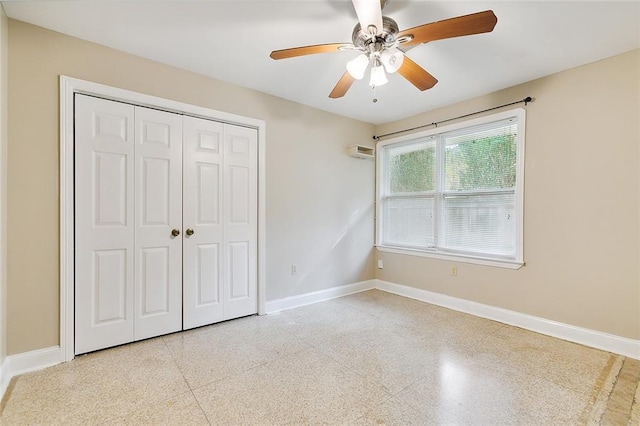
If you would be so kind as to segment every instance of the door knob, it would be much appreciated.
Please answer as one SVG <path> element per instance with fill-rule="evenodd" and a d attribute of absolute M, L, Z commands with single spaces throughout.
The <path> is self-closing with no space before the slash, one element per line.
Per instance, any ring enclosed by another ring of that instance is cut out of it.
<path fill-rule="evenodd" d="M 186 235 L 190 236 L 194 234 L 194 230 L 192 228 L 188 228 L 186 231 Z"/>
<path fill-rule="evenodd" d="M 180 232 L 179 229 L 174 228 L 173 230 L 172 228 L 171 235 L 175 237 L 179 236 Z"/>

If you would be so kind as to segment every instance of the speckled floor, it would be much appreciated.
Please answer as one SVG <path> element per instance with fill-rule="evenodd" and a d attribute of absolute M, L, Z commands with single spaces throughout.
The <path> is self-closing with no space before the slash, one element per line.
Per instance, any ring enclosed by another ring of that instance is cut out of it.
<path fill-rule="evenodd" d="M 14 378 L 3 401 L 0 421 L 4 424 L 168 424 L 173 425 L 204 424 L 227 425 L 236 424 L 400 424 L 557 425 L 590 424 L 617 425 L 640 424 L 638 379 L 640 375 L 640 362 L 623 357 L 375 290 L 267 316 L 250 317 L 85 355 L 69 363 Z"/>

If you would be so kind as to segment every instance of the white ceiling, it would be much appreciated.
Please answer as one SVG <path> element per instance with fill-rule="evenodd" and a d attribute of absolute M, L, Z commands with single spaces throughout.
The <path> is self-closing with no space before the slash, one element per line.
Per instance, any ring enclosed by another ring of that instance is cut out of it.
<path fill-rule="evenodd" d="M 357 81 L 343 99 L 329 99 L 328 94 L 344 71 L 346 62 L 358 53 L 351 51 L 314 55 L 275 61 L 268 57 L 272 50 L 321 43 L 350 42 L 351 32 L 357 20 L 351 1 L 312 0 L 282 1 L 277 0 L 143 1 L 2 1 L 6 13 L 10 17 L 154 60 L 367 122 L 378 124 L 403 118 L 618 54 L 640 47 L 640 1 L 613 2 L 467 1 L 389 1 L 383 13 L 397 21 L 401 30 L 426 23 L 485 10 L 492 9 L 498 18 L 495 30 L 491 33 L 433 42 L 413 48 L 407 54 L 438 79 L 439 83 L 432 89 L 421 92 L 397 74 L 390 76 L 389 83 L 376 89 L 378 102 L 374 104 L 372 91 L 365 80 Z"/>

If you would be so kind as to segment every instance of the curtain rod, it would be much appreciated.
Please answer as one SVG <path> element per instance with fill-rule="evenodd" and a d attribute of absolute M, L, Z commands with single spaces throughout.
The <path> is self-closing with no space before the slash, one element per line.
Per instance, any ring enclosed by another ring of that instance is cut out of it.
<path fill-rule="evenodd" d="M 377 141 L 384 137 L 386 137 L 419 129 L 431 126 L 437 127 L 439 124 L 479 114 L 497 109 L 503 108 L 509 106 L 515 105 L 521 103 L 527 104 L 533 101 L 532 97 L 529 96 L 523 99 L 491 108 L 479 111 L 474 112 L 456 117 L 447 119 L 432 123 L 410 128 L 388 133 L 381 135 L 374 135 L 373 139 Z"/>

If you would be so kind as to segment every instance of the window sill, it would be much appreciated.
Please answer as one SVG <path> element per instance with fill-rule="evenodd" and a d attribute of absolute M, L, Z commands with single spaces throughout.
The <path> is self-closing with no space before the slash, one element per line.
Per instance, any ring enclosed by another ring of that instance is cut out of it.
<path fill-rule="evenodd" d="M 384 252 L 406 255 L 422 257 L 451 261 L 503 268 L 515 270 L 519 269 L 525 265 L 525 263 L 516 261 L 508 260 L 491 259 L 452 254 L 446 254 L 429 251 L 419 250 L 415 250 L 404 248 L 377 245 L 376 247 L 379 251 Z"/>

